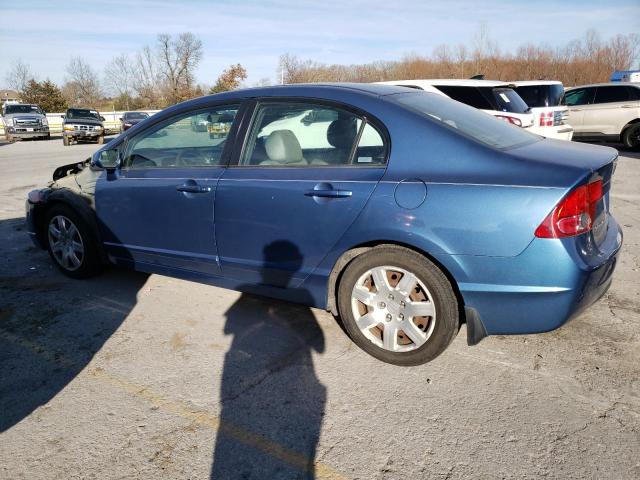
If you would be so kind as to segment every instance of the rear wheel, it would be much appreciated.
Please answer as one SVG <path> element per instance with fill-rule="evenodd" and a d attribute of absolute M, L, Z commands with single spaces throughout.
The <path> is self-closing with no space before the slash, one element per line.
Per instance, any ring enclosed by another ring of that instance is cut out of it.
<path fill-rule="evenodd" d="M 640 122 L 639 122 L 632 125 L 625 130 L 622 136 L 622 141 L 626 148 L 637 150 L 640 149 Z"/>
<path fill-rule="evenodd" d="M 405 366 L 422 364 L 432 360 L 445 350 L 459 330 L 460 319 L 456 296 L 447 278 L 440 269 L 422 255 L 406 248 L 388 246 L 375 248 L 355 258 L 347 267 L 342 276 L 338 290 L 339 311 L 346 330 L 354 342 L 369 354 L 385 362 Z"/>
<path fill-rule="evenodd" d="M 50 255 L 59 269 L 66 275 L 73 278 L 85 278 L 93 276 L 100 272 L 102 266 L 100 260 L 94 236 L 84 220 L 72 209 L 64 205 L 56 205 L 47 212 L 45 228 L 46 228 L 47 247 Z"/>

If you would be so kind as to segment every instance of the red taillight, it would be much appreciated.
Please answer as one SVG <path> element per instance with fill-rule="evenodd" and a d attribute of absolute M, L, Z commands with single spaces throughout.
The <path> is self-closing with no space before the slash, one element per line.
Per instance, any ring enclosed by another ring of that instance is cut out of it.
<path fill-rule="evenodd" d="M 504 115 L 496 115 L 496 118 L 498 118 L 502 120 L 517 126 L 522 127 L 522 123 L 520 119 L 515 117 Z"/>
<path fill-rule="evenodd" d="M 539 122 L 539 126 L 543 127 L 546 126 L 553 126 L 554 124 L 554 113 L 552 112 L 542 112 L 540 115 Z"/>
<path fill-rule="evenodd" d="M 566 196 L 560 202 L 538 227 L 535 232 L 535 236 L 541 238 L 561 238 L 573 236 L 588 232 L 591 228 L 595 219 L 598 202 L 603 198 L 603 189 L 602 180 L 597 180 L 586 185 L 582 185 L 577 187 Z"/>

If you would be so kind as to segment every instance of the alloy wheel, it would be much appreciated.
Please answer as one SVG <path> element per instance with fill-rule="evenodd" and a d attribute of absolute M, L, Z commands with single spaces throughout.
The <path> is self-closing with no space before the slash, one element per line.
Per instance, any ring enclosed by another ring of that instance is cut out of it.
<path fill-rule="evenodd" d="M 57 215 L 51 218 L 48 227 L 48 235 L 49 243 L 53 256 L 60 266 L 66 270 L 70 271 L 74 271 L 81 267 L 84 257 L 84 245 L 83 240 L 78 229 L 70 219 L 63 215 Z"/>

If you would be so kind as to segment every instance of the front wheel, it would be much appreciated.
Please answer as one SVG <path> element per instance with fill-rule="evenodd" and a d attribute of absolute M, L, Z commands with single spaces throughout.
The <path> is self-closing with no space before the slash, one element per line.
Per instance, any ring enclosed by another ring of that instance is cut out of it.
<path fill-rule="evenodd" d="M 422 364 L 434 359 L 447 348 L 459 330 L 460 320 L 457 298 L 447 278 L 440 269 L 422 255 L 403 247 L 383 246 L 374 248 L 354 259 L 346 268 L 340 281 L 338 292 L 339 311 L 347 333 L 358 346 L 374 357 L 385 362 L 405 366 Z"/>
<path fill-rule="evenodd" d="M 66 275 L 73 278 L 87 278 L 95 275 L 100 272 L 102 266 L 96 244 L 94 236 L 85 221 L 72 209 L 64 205 L 56 205 L 47 212 L 45 225 L 48 251 L 58 268 Z"/>
<path fill-rule="evenodd" d="M 636 123 L 631 126 L 627 128 L 623 134 L 622 139 L 623 144 L 628 148 L 636 150 L 640 148 L 640 123 Z"/>
<path fill-rule="evenodd" d="M 97 144 L 104 144 L 104 135 L 100 135 L 97 139 Z"/>
<path fill-rule="evenodd" d="M 8 143 L 13 143 L 15 139 L 14 138 L 11 134 L 7 133 L 6 135 L 6 139 Z"/>
<path fill-rule="evenodd" d="M 63 136 L 63 145 L 65 146 L 69 146 L 70 144 L 69 137 L 65 136 Z"/>

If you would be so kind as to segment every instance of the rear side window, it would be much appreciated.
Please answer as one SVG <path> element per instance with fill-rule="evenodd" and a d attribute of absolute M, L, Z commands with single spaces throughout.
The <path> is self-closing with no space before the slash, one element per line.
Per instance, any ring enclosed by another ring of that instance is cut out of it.
<path fill-rule="evenodd" d="M 598 104 L 607 103 L 622 102 L 630 100 L 629 95 L 628 89 L 623 86 L 617 87 L 613 86 L 609 87 L 608 86 L 604 87 L 598 87 L 596 93 L 594 103 Z"/>
<path fill-rule="evenodd" d="M 630 100 L 640 100 L 640 88 L 634 87 L 625 87 L 628 91 Z"/>
<path fill-rule="evenodd" d="M 595 92 L 595 88 L 582 88 L 569 91 L 565 94 L 564 103 L 568 106 L 577 106 L 591 104 L 593 100 L 593 97 Z"/>
<path fill-rule="evenodd" d="M 564 90 L 562 84 L 552 84 L 550 85 L 529 85 L 516 87 L 515 90 L 523 100 L 529 107 L 550 107 L 561 106 L 564 94 Z"/>
<path fill-rule="evenodd" d="M 424 92 L 413 92 L 404 94 L 398 94 L 387 97 L 393 99 L 407 108 L 416 111 L 426 118 L 484 144 L 499 149 L 507 149 L 539 141 L 541 137 L 530 133 L 521 128 L 511 125 L 488 114 L 460 103 L 453 102 L 436 94 Z"/>
<path fill-rule="evenodd" d="M 382 136 L 377 129 L 360 116 L 352 112 L 337 107 L 305 102 L 271 102 L 258 105 L 240 163 L 244 166 L 279 167 L 300 167 L 362 165 L 383 165 L 386 158 L 386 146 Z"/>
<path fill-rule="evenodd" d="M 482 93 L 479 88 L 475 87 L 457 86 L 442 86 L 434 85 L 434 87 L 443 92 L 452 99 L 473 107 L 478 109 L 491 110 L 495 109 L 494 105 Z"/>

